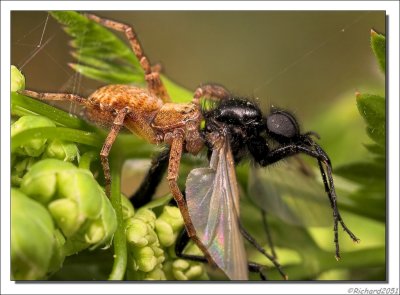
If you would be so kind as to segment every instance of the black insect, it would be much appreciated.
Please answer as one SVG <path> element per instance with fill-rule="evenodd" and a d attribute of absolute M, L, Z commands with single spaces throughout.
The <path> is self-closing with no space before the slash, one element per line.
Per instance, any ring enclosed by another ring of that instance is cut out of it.
<path fill-rule="evenodd" d="M 187 177 L 186 186 L 186 202 L 190 216 L 198 236 L 207 249 L 216 265 L 231 279 L 238 280 L 248 279 L 247 269 L 260 272 L 262 278 L 262 266 L 252 263 L 248 263 L 243 243 L 242 236 L 272 261 L 281 273 L 280 266 L 272 256 L 266 253 L 250 235 L 244 230 L 239 220 L 239 197 L 235 171 L 235 165 L 246 159 L 250 159 L 262 167 L 268 166 L 281 160 L 302 153 L 317 159 L 321 175 L 330 204 L 333 211 L 334 229 L 334 240 L 336 248 L 336 259 L 340 258 L 338 235 L 339 222 L 343 228 L 354 241 L 358 242 L 358 238 L 345 225 L 337 207 L 337 198 L 333 182 L 331 161 L 328 156 L 312 137 L 318 137 L 317 133 L 311 132 L 301 133 L 298 122 L 290 112 L 274 108 L 265 116 L 256 104 L 247 99 L 226 97 L 220 101 L 209 104 L 203 104 L 203 116 L 205 124 L 201 131 L 208 149 L 210 164 L 208 168 L 194 168 Z M 152 179 L 151 171 L 159 171 L 153 175 L 163 173 L 163 160 L 168 152 L 164 152 L 153 164 L 147 179 Z M 181 257 L 204 261 L 201 257 L 195 257 L 181 254 L 185 244 L 182 240 L 176 244 Z M 256 196 L 261 199 L 269 196 Z M 141 200 L 137 196 L 132 199 Z"/>

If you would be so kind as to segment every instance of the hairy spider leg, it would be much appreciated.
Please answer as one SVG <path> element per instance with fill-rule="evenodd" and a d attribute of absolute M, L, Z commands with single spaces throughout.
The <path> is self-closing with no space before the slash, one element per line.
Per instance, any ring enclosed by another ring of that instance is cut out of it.
<path fill-rule="evenodd" d="M 161 80 L 160 76 L 158 72 L 159 67 L 152 68 L 148 59 L 144 54 L 142 48 L 134 30 L 132 27 L 125 24 L 106 19 L 104 19 L 92 14 L 84 14 L 87 18 L 100 24 L 108 28 L 124 33 L 130 44 L 132 50 L 138 59 L 145 74 L 145 79 L 146 79 L 149 91 L 162 99 L 164 103 L 171 102 L 171 100 L 164 85 Z"/>
<path fill-rule="evenodd" d="M 324 164 L 326 166 L 329 183 L 329 187 L 326 179 L 326 175 L 322 167 L 321 173 L 331 206 L 333 210 L 334 228 L 334 241 L 336 249 L 335 258 L 340 260 L 340 255 L 338 237 L 338 223 L 339 221 L 345 231 L 355 243 L 360 241 L 347 227 L 341 217 L 337 205 L 337 198 L 334 185 L 330 160 L 326 154 L 318 145 L 314 144 L 312 146 L 315 150 L 308 146 L 294 143 L 290 143 L 277 148 L 273 150 L 267 150 L 265 138 L 260 137 L 253 139 L 252 143 L 248 145 L 248 148 L 258 157 L 257 162 L 264 166 L 266 166 L 279 161 L 287 157 L 302 153 L 317 159 L 320 165 Z"/>
<path fill-rule="evenodd" d="M 114 120 L 110 131 L 104 143 L 100 153 L 100 156 L 103 169 L 105 178 L 106 196 L 110 196 L 111 190 L 110 192 L 111 184 L 111 178 L 109 162 L 108 157 L 112 146 L 122 126 L 123 126 L 124 120 L 127 114 L 130 113 L 130 109 L 126 107 L 120 110 L 119 110 Z"/>
<path fill-rule="evenodd" d="M 87 106 L 87 105 L 91 103 L 86 99 L 80 96 L 74 94 L 58 93 L 39 93 L 34 91 L 28 90 L 19 90 L 18 92 L 19 94 L 45 101 L 69 101 L 75 103 L 76 103 Z"/>
<path fill-rule="evenodd" d="M 170 153 L 168 169 L 167 178 L 169 185 L 170 190 L 179 208 L 183 218 L 185 226 L 189 236 L 200 249 L 204 254 L 207 260 L 211 265 L 215 265 L 213 260 L 207 249 L 197 235 L 193 224 L 190 217 L 186 202 L 178 186 L 177 181 L 178 177 L 181 158 L 184 145 L 184 134 L 183 130 L 179 129 L 174 129 L 173 136 Z"/>
<path fill-rule="evenodd" d="M 200 105 L 200 99 L 203 98 L 211 99 L 216 100 L 221 100 L 228 99 L 231 95 L 229 91 L 225 88 L 222 86 L 218 84 L 204 84 L 200 86 L 195 90 L 192 102 L 193 103 L 197 105 Z"/>

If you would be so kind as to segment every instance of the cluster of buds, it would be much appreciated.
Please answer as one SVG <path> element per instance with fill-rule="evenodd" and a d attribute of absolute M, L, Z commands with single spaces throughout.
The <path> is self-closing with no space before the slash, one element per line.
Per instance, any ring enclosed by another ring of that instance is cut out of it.
<path fill-rule="evenodd" d="M 20 185 L 20 182 L 23 176 L 29 169 L 31 165 L 41 159 L 50 158 L 59 159 L 63 161 L 73 162 L 76 158 L 79 162 L 79 151 L 76 144 L 59 140 L 58 139 L 50 140 L 44 138 L 30 139 L 26 144 L 20 146 L 13 152 L 12 167 L 13 167 L 12 174 L 12 181 L 14 185 Z M 55 123 L 46 117 L 35 115 L 27 115 L 22 117 L 21 117 L 11 125 L 11 139 L 19 133 L 30 129 L 42 127 L 56 127 Z"/>
<path fill-rule="evenodd" d="M 87 248 L 93 249 L 100 246 L 109 246 L 117 226 L 116 216 L 111 204 L 102 189 L 88 170 L 78 168 L 70 163 L 55 159 L 44 159 L 31 166 L 29 171 L 23 177 L 17 196 L 22 195 L 29 199 L 29 204 L 36 204 L 17 209 L 14 205 L 14 197 L 12 201 L 14 209 L 12 213 L 13 218 L 12 225 L 13 232 L 17 238 L 12 238 L 12 249 L 21 249 L 21 237 L 26 236 L 26 247 L 22 247 L 22 251 L 14 252 L 13 259 L 30 256 L 24 250 L 29 249 L 38 239 L 43 243 L 46 239 L 42 238 L 43 234 L 28 232 L 26 227 L 20 226 L 22 219 L 14 220 L 19 216 L 23 216 L 28 220 L 40 220 L 49 216 L 51 225 L 55 224 L 54 229 L 49 228 L 48 232 L 52 232 L 51 239 L 52 251 L 39 252 L 47 257 L 41 261 L 41 266 L 48 266 L 45 272 L 31 271 L 37 275 L 36 279 L 43 278 L 44 274 L 52 273 L 60 268 L 65 257 L 76 253 Z M 26 269 L 34 269 L 28 260 Z M 41 207 L 40 211 L 31 209 L 32 206 Z"/>
<path fill-rule="evenodd" d="M 86 249 L 94 249 L 100 246 L 106 248 L 111 245 L 112 239 L 117 227 L 117 220 L 115 212 L 109 200 L 88 169 L 82 169 L 75 166 L 79 161 L 79 151 L 76 144 L 55 139 L 32 138 L 12 151 L 12 192 L 11 196 L 12 210 L 12 230 L 11 245 L 12 273 L 13 279 L 24 280 L 45 279 L 61 268 L 66 257 Z M 190 280 L 209 279 L 203 264 L 177 258 L 174 251 L 176 240 L 184 225 L 183 220 L 178 208 L 153 202 L 135 211 L 128 199 L 121 195 L 123 215 L 128 247 L 128 261 L 127 278 L 131 280 Z M 11 138 L 30 129 L 45 127 L 57 127 L 53 121 L 45 117 L 33 114 L 22 116 L 11 125 Z M 18 69 L 12 66 L 12 92 L 24 89 L 25 79 Z M 192 245 L 197 254 L 201 254 L 197 247 Z"/>
<path fill-rule="evenodd" d="M 126 228 L 129 258 L 128 263 L 128 280 L 195 280 L 208 279 L 208 277 L 203 264 L 196 262 L 190 262 L 176 257 L 174 250 L 176 240 L 184 225 L 182 217 L 178 208 L 166 205 L 162 209 L 162 213 L 157 217 L 151 208 L 151 204 L 147 207 L 139 209 L 134 216 L 126 220 Z"/>

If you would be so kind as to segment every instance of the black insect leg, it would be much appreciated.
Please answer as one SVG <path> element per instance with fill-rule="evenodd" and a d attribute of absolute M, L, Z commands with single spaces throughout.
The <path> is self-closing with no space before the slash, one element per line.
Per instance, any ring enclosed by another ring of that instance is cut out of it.
<path fill-rule="evenodd" d="M 157 155 L 151 162 L 151 166 L 140 186 L 134 194 L 129 198 L 134 207 L 138 208 L 150 202 L 157 188 L 162 180 L 162 178 L 167 168 L 168 164 L 170 149 L 168 147 Z"/>
<path fill-rule="evenodd" d="M 247 232 L 241 223 L 240 221 L 239 224 L 240 230 L 244 238 L 251 244 L 262 254 L 272 262 L 277 269 L 278 271 L 285 280 L 289 279 L 288 278 L 288 277 L 283 271 L 281 266 L 277 260 L 271 255 L 266 252 L 264 248 L 260 246 L 258 242 Z"/>
<path fill-rule="evenodd" d="M 277 257 L 275 249 L 273 242 L 273 241 L 269 228 L 268 222 L 266 217 L 267 213 L 262 209 L 259 211 L 261 211 L 262 219 L 264 228 L 269 246 L 270 246 L 272 257 L 276 259 Z"/>
<path fill-rule="evenodd" d="M 315 142 L 310 142 L 311 146 L 300 144 L 288 144 L 270 151 L 266 145 L 263 149 L 263 140 L 256 138 L 254 141 L 253 149 L 252 153 L 255 154 L 257 162 L 264 166 L 277 162 L 282 159 L 292 156 L 299 153 L 304 153 L 318 160 L 319 165 L 325 188 L 333 211 L 334 227 L 334 241 L 336 249 L 336 258 L 340 260 L 340 255 L 338 237 L 338 224 L 339 222 L 348 235 L 352 238 L 353 241 L 358 242 L 359 240 L 347 227 L 344 223 L 339 213 L 337 205 L 337 198 L 334 186 L 331 163 L 329 158 L 325 152 Z M 324 164 L 328 172 L 324 171 L 322 164 Z M 261 155 L 264 151 L 264 156 Z"/>
<path fill-rule="evenodd" d="M 325 189 L 328 195 L 330 200 L 331 206 L 333 209 L 335 206 L 335 202 L 333 196 L 330 194 L 335 191 L 332 176 L 332 172 L 328 173 L 330 186 L 328 184 L 327 177 L 324 169 L 323 168 L 322 163 L 319 159 L 318 163 L 323 181 Z M 339 212 L 337 212 L 338 216 L 338 218 L 343 228 L 355 242 L 358 242 L 359 240 L 347 227 L 342 219 L 342 218 Z M 320 151 L 322 153 L 326 153 L 318 146 L 316 146 L 316 149 Z"/>
<path fill-rule="evenodd" d="M 175 252 L 177 256 L 177 257 L 194 261 L 199 262 L 207 263 L 207 259 L 205 257 L 197 255 L 185 254 L 183 252 L 188 243 L 189 243 L 190 239 L 185 229 L 183 229 L 179 236 L 178 236 L 175 247 Z M 261 280 L 266 281 L 268 277 L 262 272 L 265 270 L 265 266 L 257 263 L 252 262 L 248 262 L 248 270 L 251 272 L 255 272 L 259 274 L 261 279 Z"/>

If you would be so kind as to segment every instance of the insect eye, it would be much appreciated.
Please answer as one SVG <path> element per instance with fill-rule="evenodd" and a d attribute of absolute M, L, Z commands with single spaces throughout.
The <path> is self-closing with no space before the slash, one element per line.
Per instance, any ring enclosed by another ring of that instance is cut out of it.
<path fill-rule="evenodd" d="M 297 122 L 293 116 L 286 112 L 282 111 L 278 111 L 273 113 L 266 118 L 266 124 L 268 132 L 273 136 L 275 136 L 279 139 L 291 139 L 297 137 L 299 134 L 299 127 Z"/>

